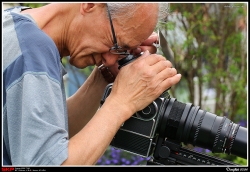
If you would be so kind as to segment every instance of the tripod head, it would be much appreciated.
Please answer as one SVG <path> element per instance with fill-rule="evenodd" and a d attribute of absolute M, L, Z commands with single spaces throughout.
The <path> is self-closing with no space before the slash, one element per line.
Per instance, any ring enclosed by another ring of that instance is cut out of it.
<path fill-rule="evenodd" d="M 200 153 L 191 149 L 186 148 L 182 147 L 181 143 L 176 143 L 172 141 L 165 140 L 161 146 L 159 146 L 161 140 L 158 140 L 157 144 L 156 149 L 152 157 L 147 161 L 147 165 L 234 165 L 238 165 L 233 163 L 233 162 L 218 158 L 209 155 L 204 153 Z"/>

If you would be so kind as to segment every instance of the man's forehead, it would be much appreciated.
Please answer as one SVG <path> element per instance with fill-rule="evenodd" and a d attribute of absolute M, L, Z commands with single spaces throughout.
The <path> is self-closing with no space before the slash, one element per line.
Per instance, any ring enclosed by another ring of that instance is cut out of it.
<path fill-rule="evenodd" d="M 153 32 L 154 29 L 151 25 L 151 29 L 150 26 L 146 32 L 142 31 L 143 27 L 137 27 L 137 29 L 134 29 L 134 28 L 126 32 L 127 31 L 123 31 L 119 38 L 120 38 L 118 44 L 125 49 L 129 50 L 137 47 L 150 36 Z"/>
<path fill-rule="evenodd" d="M 133 35 L 135 36 L 126 36 L 124 39 L 122 38 L 120 45 L 122 48 L 128 50 L 133 49 L 139 46 L 144 40 L 139 40 L 135 38 L 138 38 L 138 35 Z"/>
<path fill-rule="evenodd" d="M 158 9 L 159 8 L 155 8 L 152 6 L 148 7 L 150 6 L 144 4 L 144 5 L 140 6 L 131 18 L 124 18 L 124 20 L 118 19 L 116 21 L 120 27 L 121 31 L 118 36 L 118 44 L 125 49 L 132 49 L 137 47 L 138 46 L 151 35 L 157 23 Z M 150 7 L 151 10 L 147 11 Z"/>

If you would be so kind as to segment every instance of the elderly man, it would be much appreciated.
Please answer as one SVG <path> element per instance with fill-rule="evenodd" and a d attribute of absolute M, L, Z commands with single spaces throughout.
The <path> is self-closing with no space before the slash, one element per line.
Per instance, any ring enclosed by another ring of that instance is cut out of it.
<path fill-rule="evenodd" d="M 156 49 L 152 44 L 157 40 L 157 36 L 153 32 L 158 20 L 159 10 L 159 4 L 129 3 L 113 3 L 109 4 L 103 3 L 53 3 L 42 7 L 31 9 L 32 8 L 19 7 L 7 10 L 3 15 L 3 78 L 4 84 L 3 91 L 4 95 L 3 108 L 3 153 L 4 164 L 15 165 L 90 165 L 95 164 L 105 151 L 121 125 L 137 111 L 141 110 L 154 100 L 166 89 L 179 82 L 181 76 L 163 56 L 155 54 Z M 65 56 L 69 56 L 71 65 L 80 68 L 84 68 L 88 66 L 96 66 L 89 77 L 73 96 L 66 99 L 62 77 L 66 72 L 62 65 L 61 61 Z M 118 70 L 117 61 L 130 53 L 136 54 L 144 52 L 138 59 Z M 113 81 L 112 91 L 100 109 L 98 109 L 101 98 L 106 85 Z"/>

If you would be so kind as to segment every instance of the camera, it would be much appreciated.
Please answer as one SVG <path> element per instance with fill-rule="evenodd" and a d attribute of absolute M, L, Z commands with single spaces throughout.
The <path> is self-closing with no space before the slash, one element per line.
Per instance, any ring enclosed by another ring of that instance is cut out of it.
<path fill-rule="evenodd" d="M 189 144 L 210 150 L 214 153 L 224 153 L 231 154 L 247 159 L 247 129 L 233 122 L 225 116 L 218 116 L 190 103 L 184 103 L 180 102 L 175 98 L 171 98 L 167 89 L 155 100 L 142 110 L 137 112 L 124 122 L 112 140 L 110 145 L 116 148 L 144 157 L 154 156 L 152 161 L 165 164 L 175 164 L 177 160 L 181 164 L 215 164 L 221 160 L 211 158 L 210 156 L 204 155 L 181 147 L 182 143 Z M 119 61 L 119 69 L 137 58 L 132 55 L 130 55 Z M 100 105 L 100 108 L 111 92 L 113 83 L 106 86 Z M 221 164 L 231 164 L 228 162 L 222 161 Z M 189 160 L 191 156 L 192 162 Z"/>
<path fill-rule="evenodd" d="M 144 109 L 135 113 L 126 121 L 125 121 L 116 134 L 111 143 L 111 146 L 124 150 L 131 153 L 139 155 L 144 157 L 148 157 L 152 152 L 151 146 L 152 148 L 153 141 L 156 136 L 156 130 L 159 122 L 163 113 L 164 105 L 165 104 L 167 99 L 162 97 L 159 97 Z M 110 94 L 112 87 L 112 83 L 107 86 L 103 97 L 102 102 L 104 102 L 107 96 Z"/>

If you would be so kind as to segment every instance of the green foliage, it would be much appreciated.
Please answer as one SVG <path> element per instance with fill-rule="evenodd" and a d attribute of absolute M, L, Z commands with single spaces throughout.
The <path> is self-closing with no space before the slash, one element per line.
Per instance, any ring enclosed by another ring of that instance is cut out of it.
<path fill-rule="evenodd" d="M 244 9 L 247 5 L 241 3 L 233 4 L 234 6 L 238 6 L 238 8 L 230 8 L 224 7 L 230 4 L 226 4 L 210 3 L 212 4 L 198 3 L 188 4 L 182 3 L 180 4 L 170 3 L 171 11 L 179 12 L 177 20 L 182 23 L 189 23 L 179 29 L 184 31 L 187 39 L 180 45 L 172 45 L 174 51 L 176 46 L 181 47 L 173 54 L 177 54 L 176 63 L 179 64 L 178 69 L 179 73 L 189 74 L 182 78 L 183 79 L 191 80 L 195 75 L 188 71 L 190 68 L 190 60 L 197 61 L 196 66 L 192 65 L 194 71 L 203 82 L 200 88 L 206 88 L 206 84 L 210 87 L 215 88 L 217 93 L 225 93 L 229 94 L 235 91 L 241 93 L 235 95 L 246 95 L 246 80 L 247 76 L 246 72 L 247 56 L 243 53 L 245 48 L 244 39 L 245 39 L 241 31 L 236 29 L 237 25 L 239 19 L 246 17 L 246 12 Z M 246 109 L 245 103 L 241 102 L 233 102 L 238 105 L 236 107 L 239 109 Z M 224 104 L 225 96 L 217 100 L 219 104 Z M 205 65 L 201 66 L 206 70 L 200 70 L 202 61 Z M 182 60 L 178 63 L 180 59 L 178 54 L 182 54 Z M 236 82 L 241 84 L 234 85 L 235 81 Z M 195 41 L 198 46 L 193 45 Z M 232 109 L 231 112 L 236 111 L 236 109 Z M 190 86 L 187 88 L 191 89 L 194 88 Z M 170 21 L 174 23 L 178 21 Z M 228 108 L 220 108 L 224 110 Z M 173 13 L 172 15 L 178 15 Z M 193 83 L 189 82 L 187 83 L 191 84 Z M 194 90 L 188 90 L 191 92 Z M 168 35 L 172 37 L 173 35 Z"/>
<path fill-rule="evenodd" d="M 248 163 L 246 159 L 238 157 L 237 156 L 234 160 L 234 163 L 243 165 L 247 165 L 247 163 Z"/>
<path fill-rule="evenodd" d="M 200 83 L 198 83 L 200 89 L 215 88 L 215 100 L 218 105 L 213 113 L 218 114 L 228 114 L 228 116 L 233 122 L 237 123 L 243 120 L 247 120 L 247 59 L 245 31 L 239 29 L 238 23 L 240 19 L 246 20 L 247 7 L 246 3 L 237 3 L 232 5 L 238 6 L 238 8 L 227 8 L 226 6 L 231 4 L 207 3 L 171 3 L 170 6 L 172 12 L 173 10 L 172 16 L 176 15 L 175 21 L 170 21 L 177 24 L 171 30 L 179 30 L 183 31 L 186 38 L 182 44 L 172 42 L 171 47 L 175 55 L 175 61 L 177 65 L 177 71 L 183 75 L 182 80 L 176 87 L 176 91 L 178 90 L 178 94 L 184 101 L 183 92 L 190 92 L 185 94 L 191 97 L 187 102 L 192 102 L 194 94 L 194 89 L 192 81 L 195 76 L 198 76 Z M 238 157 L 232 156 L 231 160 L 242 162 L 243 161 L 238 160 Z M 175 40 L 177 40 L 179 33 L 167 36 L 171 37 L 176 36 Z M 178 88 L 183 86 L 185 82 L 185 89 Z M 181 92 L 182 89 L 186 90 Z M 182 23 L 182 25 L 176 23 Z"/>
<path fill-rule="evenodd" d="M 227 160 L 239 165 L 247 165 L 247 160 L 243 158 L 235 156 L 236 155 L 230 155 L 223 153 L 208 153 L 209 155 L 223 159 Z"/>
<path fill-rule="evenodd" d="M 80 69 L 80 73 L 81 71 L 85 76 L 89 76 L 93 70 L 95 66 L 89 66 L 83 69 Z"/>
<path fill-rule="evenodd" d="M 169 30 L 174 30 L 176 24 L 173 22 L 169 22 L 167 23 L 166 24 L 166 29 Z"/>
<path fill-rule="evenodd" d="M 35 8 L 43 6 L 49 4 L 47 3 L 23 3 L 20 5 L 24 6 L 27 6 L 33 8 Z"/>

